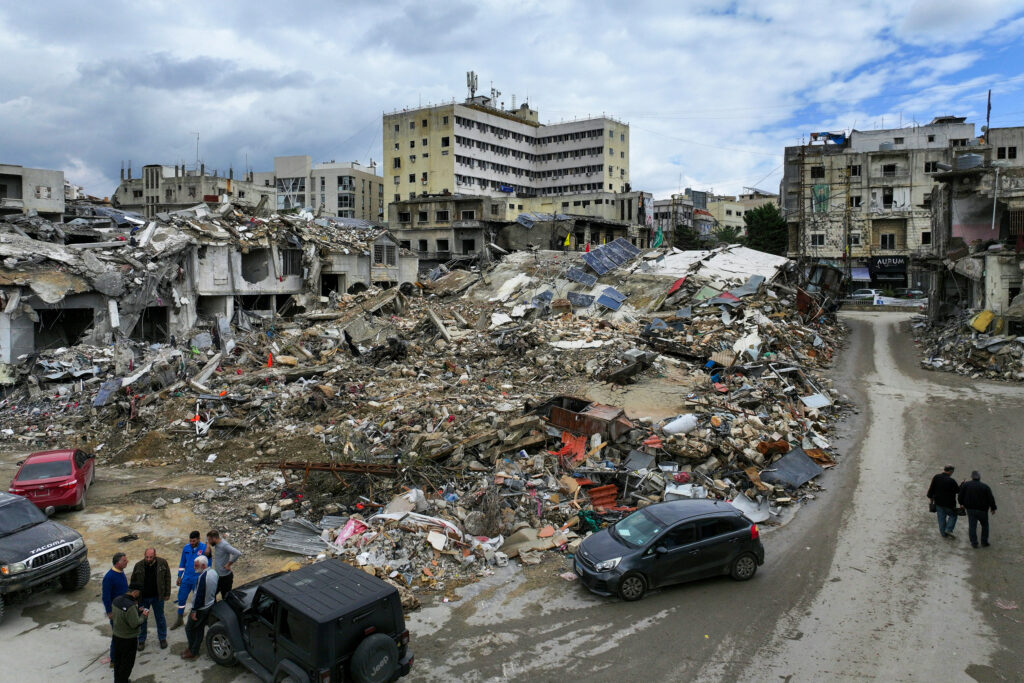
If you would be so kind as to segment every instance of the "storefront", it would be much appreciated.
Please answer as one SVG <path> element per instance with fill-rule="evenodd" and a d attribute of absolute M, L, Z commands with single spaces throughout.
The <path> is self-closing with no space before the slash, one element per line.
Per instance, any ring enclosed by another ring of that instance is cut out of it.
<path fill-rule="evenodd" d="M 907 272 L 908 256 L 878 256 L 869 258 L 868 267 L 871 278 L 871 287 L 884 290 L 907 287 Z"/>

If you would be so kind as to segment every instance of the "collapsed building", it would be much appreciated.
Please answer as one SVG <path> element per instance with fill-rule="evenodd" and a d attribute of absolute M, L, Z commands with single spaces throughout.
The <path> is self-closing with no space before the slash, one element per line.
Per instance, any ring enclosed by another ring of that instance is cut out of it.
<path fill-rule="evenodd" d="M 305 310 L 353 288 L 386 287 L 415 282 L 419 259 L 403 249 L 388 231 L 361 220 L 282 216 L 267 220 L 248 217 L 227 203 L 214 210 L 202 203 L 194 208 L 160 215 L 151 220 L 103 206 L 95 215 L 78 216 L 68 224 L 55 224 L 36 216 L 15 217 L 0 225 L 0 363 L 20 364 L 41 350 L 79 344 L 106 345 L 123 340 L 166 344 L 186 337 L 199 322 L 216 325 L 218 320 L 246 327 L 249 317 L 273 317 L 292 309 Z"/>
<path fill-rule="evenodd" d="M 16 321 L 76 303 L 83 312 L 78 334 L 61 322 L 62 338 L 45 341 L 32 323 L 34 350 L 9 355 L 6 396 L 0 403 L 0 440 L 22 450 L 73 444 L 98 452 L 103 467 L 158 465 L 210 477 L 207 490 L 147 494 L 155 507 L 187 504 L 247 550 L 279 549 L 309 557 L 336 555 L 411 590 L 446 590 L 513 558 L 536 563 L 547 549 L 571 552 L 583 536 L 644 506 L 665 500 L 712 497 L 730 501 L 754 520 L 772 525 L 816 494 L 815 478 L 839 458 L 829 438 L 845 400 L 818 371 L 829 366 L 842 341 L 842 328 L 829 313 L 828 294 L 812 291 L 790 260 L 733 245 L 704 251 L 644 250 L 620 236 L 588 251 L 520 250 L 479 268 L 416 272 L 416 263 L 387 232 L 304 215 L 254 219 L 228 206 L 200 207 L 147 220 L 126 216 L 128 231 L 101 224 L 102 215 L 70 228 L 27 218 L 2 228 L 4 315 Z"/>

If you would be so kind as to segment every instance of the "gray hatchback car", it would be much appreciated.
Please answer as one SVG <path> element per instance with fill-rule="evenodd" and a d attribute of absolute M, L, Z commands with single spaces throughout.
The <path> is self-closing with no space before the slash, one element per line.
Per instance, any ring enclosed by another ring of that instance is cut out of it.
<path fill-rule="evenodd" d="M 574 570 L 588 589 L 602 595 L 616 595 L 628 601 L 641 599 L 650 589 L 712 576 L 727 575 L 738 581 L 751 579 L 765 560 L 757 526 L 727 502 L 709 500 L 680 500 L 651 505 L 588 537 L 581 544 L 574 558 Z"/>

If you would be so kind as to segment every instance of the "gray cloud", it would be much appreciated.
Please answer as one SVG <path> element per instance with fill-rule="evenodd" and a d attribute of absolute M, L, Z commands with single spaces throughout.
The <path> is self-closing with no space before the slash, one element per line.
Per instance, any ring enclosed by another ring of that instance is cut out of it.
<path fill-rule="evenodd" d="M 283 88 L 305 88 L 313 83 L 313 75 L 306 71 L 277 72 L 269 70 L 246 67 L 237 61 L 205 56 L 180 59 L 166 52 L 157 52 L 134 57 L 129 61 L 122 59 L 109 59 L 79 66 L 80 77 L 88 84 L 97 87 L 107 87 L 131 89 L 144 88 L 163 90 L 204 90 L 214 93 L 229 93 L 240 90 L 275 90 Z"/>

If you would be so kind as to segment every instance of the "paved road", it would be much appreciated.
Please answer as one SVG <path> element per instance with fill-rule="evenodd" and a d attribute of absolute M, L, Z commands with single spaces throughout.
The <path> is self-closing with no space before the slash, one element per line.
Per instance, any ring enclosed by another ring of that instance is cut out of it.
<path fill-rule="evenodd" d="M 863 408 L 840 428 L 843 463 L 819 480 L 829 490 L 802 510 L 789 525 L 764 536 L 769 560 L 752 582 L 716 579 L 660 591 L 635 604 L 597 598 L 556 577 L 561 565 L 500 574 L 473 587 L 462 601 L 430 607 L 414 617 L 417 680 L 619 680 L 862 681 L 993 681 L 1024 680 L 1024 596 L 1021 444 L 1024 440 L 1024 389 L 920 370 L 906 328 L 906 314 L 852 313 L 845 317 L 851 328 L 850 345 L 835 373 L 837 385 Z M 993 520 L 992 548 L 971 550 L 961 526 L 954 541 L 941 540 L 924 496 L 929 479 L 949 461 L 963 477 L 976 468 L 993 488 L 1000 508 Z"/>

